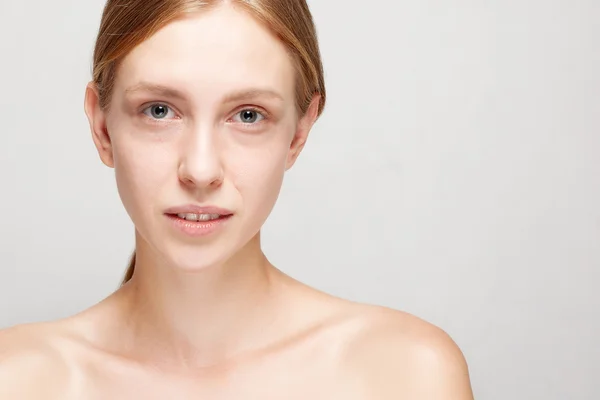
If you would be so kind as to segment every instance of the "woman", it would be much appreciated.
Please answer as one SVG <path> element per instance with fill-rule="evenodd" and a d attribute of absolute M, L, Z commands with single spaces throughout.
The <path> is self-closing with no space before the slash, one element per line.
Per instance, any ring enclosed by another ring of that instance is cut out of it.
<path fill-rule="evenodd" d="M 441 330 L 415 317 L 385 308 L 362 305 L 325 295 L 290 278 L 271 265 L 261 250 L 260 229 L 275 204 L 285 171 L 293 166 L 326 102 L 323 74 L 312 17 L 304 0 L 201 1 L 187 0 L 108 0 L 103 16 L 94 55 L 93 81 L 86 87 L 85 106 L 94 142 L 103 163 L 114 169 L 121 199 L 136 228 L 136 251 L 122 287 L 103 301 L 78 315 L 59 321 L 13 327 L 0 333 L 0 399 L 437 399 L 467 400 L 472 398 L 467 369 L 460 350 Z"/>

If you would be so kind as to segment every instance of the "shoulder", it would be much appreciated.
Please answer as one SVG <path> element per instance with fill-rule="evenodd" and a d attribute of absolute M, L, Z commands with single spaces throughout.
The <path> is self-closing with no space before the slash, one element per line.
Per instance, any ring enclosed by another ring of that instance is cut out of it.
<path fill-rule="evenodd" d="M 390 399 L 402 398 L 448 400 L 473 400 L 467 363 L 460 349 L 451 337 L 441 329 L 421 319 L 410 314 L 381 307 L 362 306 L 361 317 L 357 318 L 356 328 L 344 352 L 344 371 L 359 382 L 367 398 Z"/>
<path fill-rule="evenodd" d="M 68 365 L 61 351 L 61 332 L 54 324 L 42 323 L 15 326 L 0 331 L 0 398 L 29 398 L 33 399 L 42 398 L 46 399 L 59 398 L 64 392 L 69 376 L 69 370 Z"/>

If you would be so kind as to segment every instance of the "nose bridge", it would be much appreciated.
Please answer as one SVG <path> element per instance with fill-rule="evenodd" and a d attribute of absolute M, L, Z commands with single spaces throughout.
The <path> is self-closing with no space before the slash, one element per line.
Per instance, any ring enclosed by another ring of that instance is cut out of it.
<path fill-rule="evenodd" d="M 185 136 L 185 140 L 182 141 L 181 156 L 179 169 L 180 179 L 188 183 L 192 183 L 198 186 L 205 186 L 213 184 L 221 180 L 222 172 L 221 157 L 218 144 L 218 139 L 215 134 L 215 128 L 206 123 L 192 126 Z"/>

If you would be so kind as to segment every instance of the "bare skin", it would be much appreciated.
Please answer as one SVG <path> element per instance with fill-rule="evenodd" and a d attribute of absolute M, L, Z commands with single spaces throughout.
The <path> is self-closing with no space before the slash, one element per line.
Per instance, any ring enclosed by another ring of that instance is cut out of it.
<path fill-rule="evenodd" d="M 277 272 L 273 272 L 286 292 L 277 294 L 289 312 L 265 329 L 261 343 L 235 355 L 202 364 L 195 364 L 189 360 L 170 360 L 150 357 L 157 351 L 148 344 L 148 348 L 136 348 L 137 357 L 120 345 L 136 330 L 128 324 L 126 310 L 130 288 L 125 287 L 98 305 L 70 319 L 49 323 L 20 326 L 0 332 L 0 398 L 23 399 L 166 399 L 333 399 L 472 399 L 467 367 L 459 349 L 443 331 L 411 315 L 384 308 L 357 304 L 334 298 L 306 287 Z"/>
<path fill-rule="evenodd" d="M 472 400 L 466 363 L 458 347 L 443 331 L 411 315 L 389 309 L 353 303 L 316 291 L 290 278 L 271 265 L 261 250 L 260 229 L 275 203 L 285 171 L 293 166 L 317 117 L 318 95 L 304 115 L 298 115 L 295 100 L 295 70 L 286 50 L 263 26 L 233 7 L 227 6 L 173 22 L 131 52 L 119 68 L 109 111 L 98 107 L 98 92 L 91 83 L 86 91 L 85 108 L 96 147 L 103 164 L 114 169 L 121 198 L 136 227 L 137 266 L 132 280 L 103 301 L 78 315 L 59 321 L 18 326 L 0 332 L 0 399 L 11 399 L 346 399 Z M 183 204 L 210 205 L 231 209 L 232 215 L 218 231 L 203 237 L 192 237 L 175 228 L 166 210 Z M 241 111 L 258 113 L 245 122 L 238 120 Z"/>

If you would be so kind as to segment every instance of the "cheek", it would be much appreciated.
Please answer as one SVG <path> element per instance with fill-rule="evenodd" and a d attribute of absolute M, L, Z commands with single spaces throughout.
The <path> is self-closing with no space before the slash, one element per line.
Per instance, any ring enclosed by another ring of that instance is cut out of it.
<path fill-rule="evenodd" d="M 172 157 L 169 157 L 169 152 L 160 144 L 145 143 L 138 141 L 134 141 L 124 138 L 113 143 L 113 151 L 115 163 L 115 175 L 118 191 L 124 206 L 131 217 L 136 220 L 136 215 L 143 209 L 142 205 L 153 204 L 147 200 L 155 197 L 159 189 L 164 186 L 164 182 L 168 180 L 174 167 L 171 165 Z"/>
<path fill-rule="evenodd" d="M 236 188 L 242 195 L 245 207 L 248 211 L 262 215 L 269 212 L 278 196 L 280 191 L 285 171 L 285 164 L 289 149 L 289 146 L 282 142 L 268 146 L 257 151 L 240 153 L 231 164 L 231 178 Z"/>

